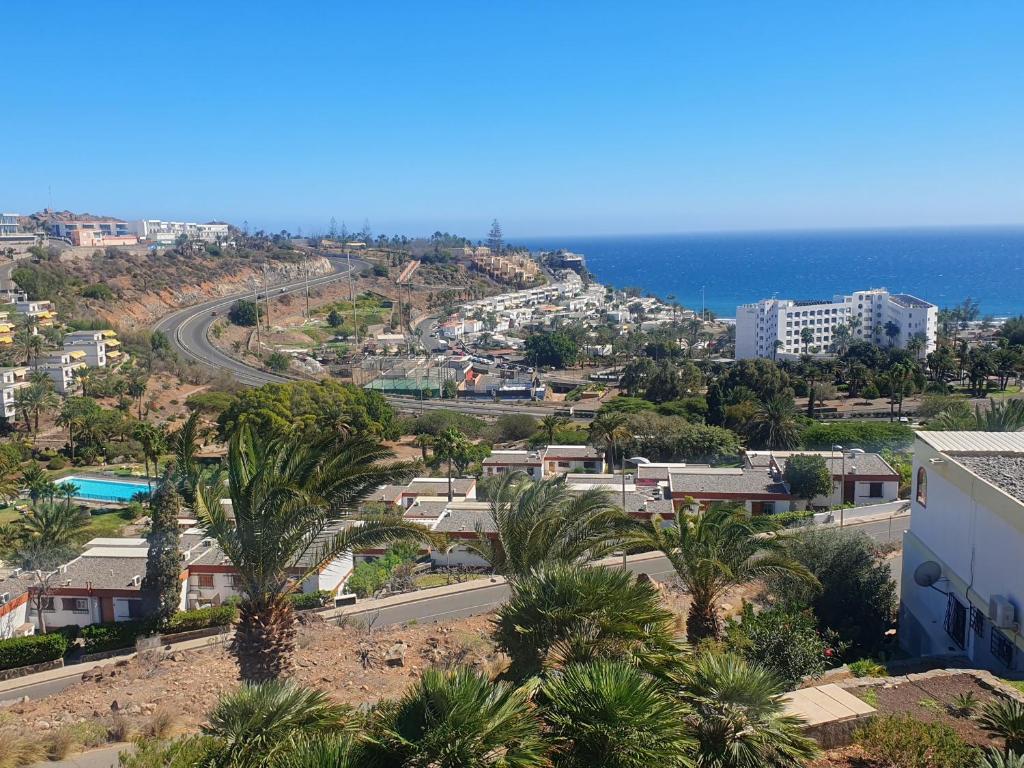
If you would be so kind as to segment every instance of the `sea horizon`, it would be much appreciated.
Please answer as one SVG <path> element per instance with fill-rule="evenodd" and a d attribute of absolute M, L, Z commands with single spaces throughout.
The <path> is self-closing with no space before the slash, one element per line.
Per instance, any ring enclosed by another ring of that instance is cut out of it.
<path fill-rule="evenodd" d="M 577 235 L 510 238 L 510 242 L 537 250 L 564 249 L 583 254 L 594 279 L 617 288 L 635 287 L 664 299 L 671 295 L 685 307 L 700 310 L 702 285 L 704 306 L 720 317 L 734 317 L 739 305 L 773 297 L 801 300 L 822 299 L 869 288 L 886 288 L 894 292 L 908 293 L 946 308 L 969 298 L 979 301 L 982 315 L 1005 317 L 1024 313 L 1024 225 L 983 225 L 962 225 L 943 227 L 887 227 L 674 233 L 635 235 Z"/>

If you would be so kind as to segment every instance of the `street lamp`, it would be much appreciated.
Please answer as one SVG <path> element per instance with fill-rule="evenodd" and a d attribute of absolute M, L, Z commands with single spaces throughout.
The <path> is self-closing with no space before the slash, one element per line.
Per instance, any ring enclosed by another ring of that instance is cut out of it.
<path fill-rule="evenodd" d="M 846 454 L 844 451 L 843 456 L 841 482 L 841 486 L 843 490 L 841 497 L 840 514 L 841 514 L 840 527 L 844 527 L 845 507 L 845 498 Z M 862 449 L 856 448 L 852 448 L 848 450 L 852 461 L 854 456 L 858 455 L 862 455 L 866 452 Z M 854 465 L 852 470 L 856 471 L 856 466 Z M 855 502 L 855 486 L 854 488 L 854 504 Z"/>
<path fill-rule="evenodd" d="M 624 514 L 628 515 L 626 500 L 626 472 L 625 472 L 627 464 L 632 464 L 637 466 L 650 463 L 649 459 L 638 456 L 626 459 L 624 457 L 622 463 L 621 482 L 622 506 Z M 624 547 L 622 555 L 623 557 L 623 570 L 627 570 L 627 549 Z"/>

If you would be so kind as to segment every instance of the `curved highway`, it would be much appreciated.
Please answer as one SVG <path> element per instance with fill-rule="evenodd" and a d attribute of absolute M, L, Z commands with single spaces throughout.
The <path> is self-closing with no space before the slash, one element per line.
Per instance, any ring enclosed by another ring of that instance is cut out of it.
<path fill-rule="evenodd" d="M 154 331 L 160 331 L 166 334 L 171 343 L 180 353 L 194 361 L 213 369 L 227 371 L 244 384 L 255 386 L 273 382 L 282 383 L 295 379 L 292 377 L 261 370 L 232 357 L 209 342 L 208 333 L 213 322 L 227 311 L 235 301 L 251 297 L 253 293 L 246 291 L 207 301 L 175 312 L 163 318 L 153 326 Z M 336 272 L 324 276 L 312 277 L 307 281 L 310 288 L 347 277 L 349 273 L 347 260 L 331 258 Z M 270 286 L 268 292 L 272 296 L 305 290 L 307 284 L 304 279 Z M 366 266 L 365 262 L 353 259 L 351 269 L 356 270 Z"/>

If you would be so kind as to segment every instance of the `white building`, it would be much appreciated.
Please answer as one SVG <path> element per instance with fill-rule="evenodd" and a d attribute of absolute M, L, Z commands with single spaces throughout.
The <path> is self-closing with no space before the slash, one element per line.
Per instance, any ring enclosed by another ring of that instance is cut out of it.
<path fill-rule="evenodd" d="M 19 233 L 18 214 L 14 213 L 0 213 L 0 237 L 17 235 Z"/>
<path fill-rule="evenodd" d="M 73 352 L 53 352 L 42 358 L 41 368 L 53 381 L 55 391 L 61 395 L 65 395 L 78 389 L 78 382 L 75 377 L 76 372 L 89 366 L 85 359 L 86 354 L 83 350 Z"/>
<path fill-rule="evenodd" d="M 208 242 L 227 241 L 230 237 L 228 224 L 222 223 L 206 223 L 180 222 L 157 220 L 138 220 L 129 223 L 131 231 L 141 239 L 155 242 L 161 244 L 173 244 L 179 236 L 185 235 L 190 239 L 196 239 Z"/>
<path fill-rule="evenodd" d="M 966 657 L 969 666 L 987 668 L 999 673 L 1024 670 L 1024 637 L 1020 629 L 1024 592 L 1024 433 L 946 432 L 918 432 L 914 450 L 911 525 L 904 537 L 899 632 L 900 645 L 913 655 Z"/>
<path fill-rule="evenodd" d="M 911 338 L 920 337 L 924 343 L 920 355 L 924 356 L 935 349 L 936 344 L 938 307 L 908 294 L 892 294 L 884 289 L 871 289 L 844 296 L 838 295 L 831 301 L 796 301 L 785 299 L 768 299 L 738 307 L 736 321 L 736 359 L 746 359 L 760 357 L 793 357 L 804 353 L 827 354 L 836 338 L 834 329 L 841 324 L 849 328 L 849 341 L 867 341 L 882 346 L 906 347 Z M 803 329 L 810 329 L 810 342 L 803 341 Z M 893 336 L 888 334 L 890 328 L 898 332 Z"/>
<path fill-rule="evenodd" d="M 116 338 L 116 332 L 112 330 L 85 330 L 72 332 L 65 335 L 63 339 L 63 351 L 69 354 L 82 352 L 84 354 L 78 357 L 83 360 L 91 367 L 106 367 L 108 358 L 115 359 L 120 357 L 120 351 L 116 348 L 121 344 Z"/>
<path fill-rule="evenodd" d="M 0 392 L 2 392 L 3 414 L 7 420 L 14 420 L 16 416 L 15 402 L 17 390 L 29 386 L 27 376 L 30 369 L 24 366 L 0 368 Z"/>

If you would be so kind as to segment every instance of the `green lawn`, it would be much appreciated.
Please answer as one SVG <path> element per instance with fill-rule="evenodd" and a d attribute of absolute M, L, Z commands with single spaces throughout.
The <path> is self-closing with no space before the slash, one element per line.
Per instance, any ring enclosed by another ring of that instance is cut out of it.
<path fill-rule="evenodd" d="M 100 537 L 119 537 L 124 527 L 132 520 L 130 509 L 120 509 L 122 510 L 103 511 L 92 514 L 89 526 L 85 530 L 84 540 Z M 0 508 L 0 524 L 9 524 L 15 522 L 22 514 L 14 507 Z"/>
<path fill-rule="evenodd" d="M 418 589 L 424 589 L 448 585 L 450 580 L 447 575 L 442 573 L 428 573 L 415 578 L 415 584 Z M 483 578 L 481 574 L 470 574 L 462 578 L 462 581 L 468 581 Z M 450 583 L 459 583 L 453 574 Z"/>

